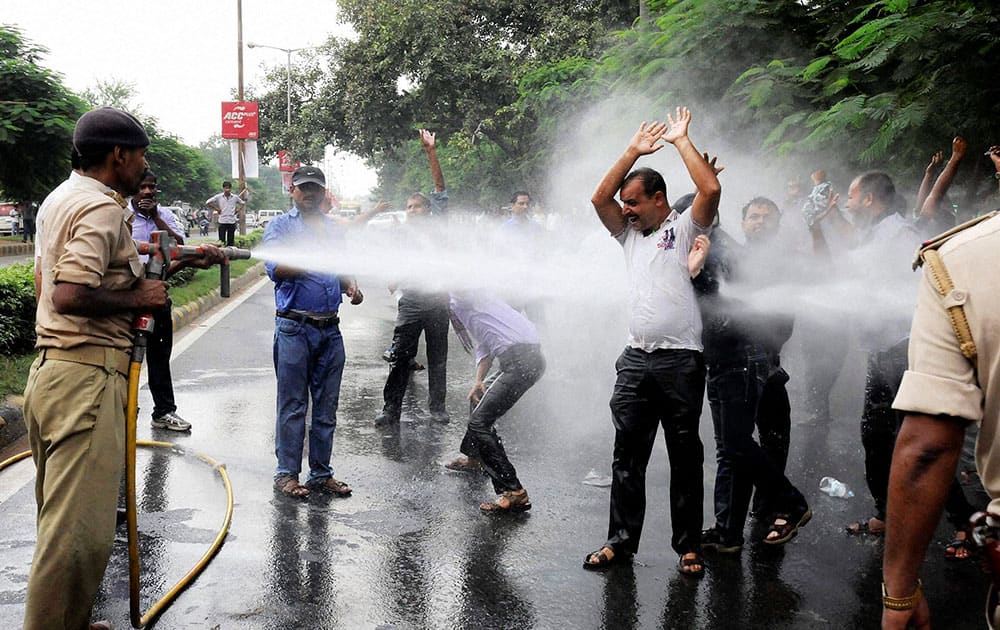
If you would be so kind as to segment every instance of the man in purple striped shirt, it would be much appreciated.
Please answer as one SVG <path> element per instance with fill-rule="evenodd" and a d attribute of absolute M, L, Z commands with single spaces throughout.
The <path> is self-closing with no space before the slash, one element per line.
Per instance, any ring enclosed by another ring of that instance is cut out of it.
<path fill-rule="evenodd" d="M 153 399 L 152 428 L 181 432 L 191 431 L 191 424 L 176 413 L 177 407 L 175 403 L 170 368 L 170 359 L 172 351 L 173 331 L 171 305 L 169 298 L 166 306 L 154 313 L 154 328 L 147 343 L 148 384 Z M 171 210 L 159 207 L 157 203 L 157 175 L 146 168 L 138 193 L 132 197 L 129 207 L 133 213 L 132 236 L 135 241 L 148 242 L 153 231 L 164 231 L 179 244 L 184 244 L 183 232 Z M 214 245 L 206 244 L 202 247 L 208 252 L 207 258 L 197 261 L 173 261 L 168 272 L 169 276 L 186 266 L 206 267 L 224 260 L 223 253 Z M 144 264 L 149 257 L 144 255 L 140 257 Z"/>
<path fill-rule="evenodd" d="M 526 317 L 501 300 L 482 294 L 451 294 L 450 305 L 453 326 L 470 352 L 475 339 L 476 377 L 468 396 L 471 406 L 468 428 L 460 448 L 464 456 L 446 465 L 449 469 L 464 472 L 484 471 L 490 476 L 497 496 L 495 500 L 481 504 L 480 509 L 486 513 L 522 512 L 532 508 L 526 491 L 522 486 L 493 426 L 544 373 L 545 365 L 536 328 Z M 500 370 L 487 378 L 494 359 L 499 360 Z"/>

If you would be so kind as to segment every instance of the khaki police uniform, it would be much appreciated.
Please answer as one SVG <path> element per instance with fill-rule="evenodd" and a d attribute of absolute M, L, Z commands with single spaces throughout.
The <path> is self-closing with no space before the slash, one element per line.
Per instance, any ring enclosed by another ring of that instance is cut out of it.
<path fill-rule="evenodd" d="M 980 423 L 976 452 L 977 466 L 985 488 L 992 499 L 990 507 L 991 512 L 1000 512 L 1000 443 L 997 438 L 1000 421 L 1000 269 L 1000 215 L 959 230 L 936 246 L 942 264 L 937 270 L 925 263 L 910 335 L 908 366 L 893 405 L 899 411 L 936 416 L 951 416 Z M 951 281 L 941 284 L 942 267 Z"/>
<path fill-rule="evenodd" d="M 52 206 L 46 218 L 46 245 L 42 255 L 42 289 L 37 312 L 36 329 L 40 354 L 31 367 L 25 394 L 24 414 L 36 469 L 37 543 L 29 579 L 24 627 L 30 630 L 41 628 L 88 628 L 90 612 L 112 549 L 125 446 L 126 379 L 131 341 L 131 315 L 124 313 L 93 318 L 56 313 L 52 297 L 57 281 L 115 290 L 129 289 L 141 275 L 142 266 L 131 238 L 132 213 L 124 207 L 124 200 L 96 179 L 82 177 L 63 198 Z"/>

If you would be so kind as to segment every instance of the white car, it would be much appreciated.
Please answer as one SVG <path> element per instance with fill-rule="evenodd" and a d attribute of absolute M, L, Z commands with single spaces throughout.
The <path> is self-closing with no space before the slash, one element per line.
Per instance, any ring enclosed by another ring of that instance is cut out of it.
<path fill-rule="evenodd" d="M 13 235 L 16 227 L 16 217 L 12 217 L 9 213 L 16 207 L 12 204 L 4 204 L 0 203 L 0 235 Z"/>
<path fill-rule="evenodd" d="M 285 214 L 283 210 L 270 209 L 258 210 L 256 219 L 259 227 L 266 228 L 268 222 L 275 217 Z"/>
<path fill-rule="evenodd" d="M 406 222 L 407 216 L 405 211 L 401 210 L 395 210 L 379 214 L 370 219 L 367 223 L 368 226 L 375 229 L 390 229 Z"/>

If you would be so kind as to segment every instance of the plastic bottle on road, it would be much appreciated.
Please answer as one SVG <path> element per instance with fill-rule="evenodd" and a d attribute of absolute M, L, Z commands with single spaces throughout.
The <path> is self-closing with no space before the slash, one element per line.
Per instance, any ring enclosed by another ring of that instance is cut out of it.
<path fill-rule="evenodd" d="M 820 490 L 831 497 L 844 498 L 850 498 L 854 496 L 854 492 L 850 490 L 846 484 L 834 478 L 826 476 L 822 478 L 820 482 Z"/>

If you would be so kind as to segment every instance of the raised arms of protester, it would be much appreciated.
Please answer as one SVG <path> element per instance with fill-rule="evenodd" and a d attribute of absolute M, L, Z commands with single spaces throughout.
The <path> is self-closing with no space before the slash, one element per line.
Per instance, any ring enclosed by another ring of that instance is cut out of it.
<path fill-rule="evenodd" d="M 421 142 L 428 157 L 431 173 L 433 179 L 436 192 L 442 192 L 446 190 L 445 181 L 437 155 L 435 146 L 436 138 L 435 134 L 425 129 L 420 129 L 419 131 Z"/>
<path fill-rule="evenodd" d="M 668 114 L 669 127 L 662 137 L 664 141 L 674 145 L 681 157 L 696 188 L 696 195 L 691 207 L 692 219 L 698 224 L 705 227 L 712 225 L 716 216 L 721 196 L 721 189 L 714 163 L 710 163 L 695 147 L 688 136 L 688 129 L 691 119 L 691 114 L 688 108 L 677 107 L 674 118 Z"/>
<path fill-rule="evenodd" d="M 940 204 L 951 185 L 959 165 L 967 150 L 967 143 L 964 138 L 958 136 L 953 139 L 951 156 L 935 183 L 920 209 L 918 218 L 922 221 L 931 221 L 938 217 Z"/>
<path fill-rule="evenodd" d="M 625 177 L 640 156 L 654 153 L 665 146 L 659 142 L 663 134 L 667 129 L 667 124 L 654 121 L 648 124 L 644 121 L 633 136 L 625 150 L 604 177 L 593 194 L 591 201 L 603 225 L 613 234 L 619 234 L 625 227 L 625 219 L 620 205 L 615 198 Z"/>

